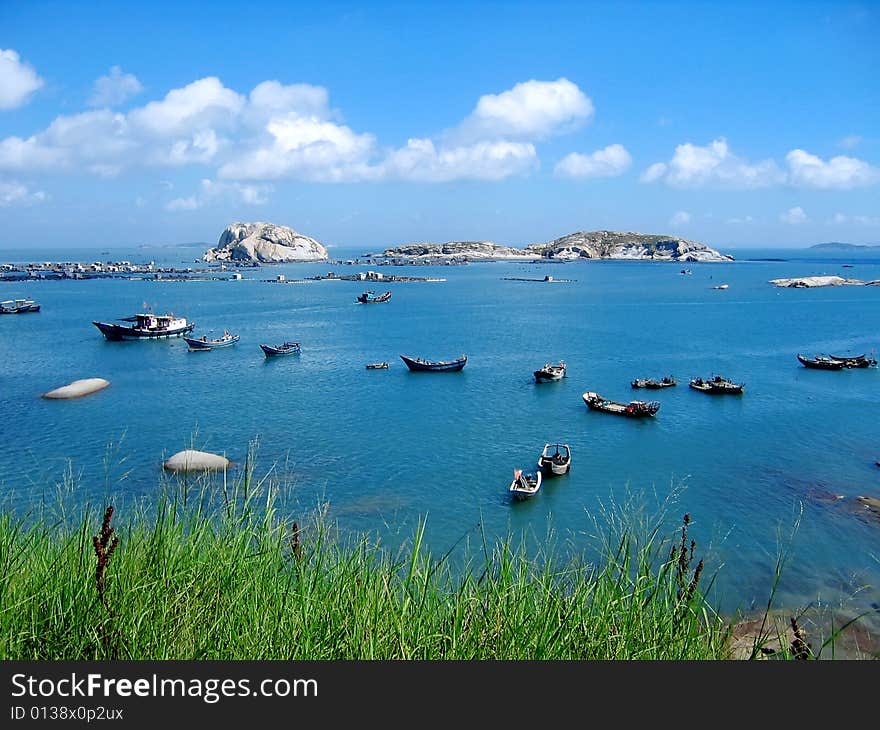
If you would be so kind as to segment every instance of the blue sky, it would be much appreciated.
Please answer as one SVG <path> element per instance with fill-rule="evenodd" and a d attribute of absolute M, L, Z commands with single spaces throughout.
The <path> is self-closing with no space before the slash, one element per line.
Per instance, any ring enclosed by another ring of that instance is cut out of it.
<path fill-rule="evenodd" d="M 874 2 L 408 3 L 229 3 L 0 2 L 0 247 L 115 246 L 214 240 L 232 220 L 266 220 L 292 227 L 329 245 L 369 249 L 413 241 L 484 239 L 515 245 L 544 241 L 578 230 L 609 229 L 675 234 L 717 247 L 796 246 L 825 241 L 880 242 L 880 5 Z"/>

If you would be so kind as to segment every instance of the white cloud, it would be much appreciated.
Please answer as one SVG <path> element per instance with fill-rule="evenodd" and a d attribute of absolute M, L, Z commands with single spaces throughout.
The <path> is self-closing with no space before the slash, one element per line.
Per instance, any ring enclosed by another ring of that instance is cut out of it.
<path fill-rule="evenodd" d="M 88 103 L 94 107 L 111 107 L 119 105 L 142 91 L 143 87 L 137 77 L 131 74 L 123 73 L 119 66 L 113 66 L 107 75 L 99 77 L 93 84 L 93 91 Z"/>
<path fill-rule="evenodd" d="M 864 141 L 863 137 L 859 135 L 850 135 L 840 139 L 837 143 L 839 147 L 846 149 L 852 149 L 856 147 Z"/>
<path fill-rule="evenodd" d="M 538 140 L 576 128 L 590 119 L 594 113 L 592 101 L 572 82 L 564 78 L 552 82 L 532 80 L 516 84 L 514 87 L 499 94 L 488 94 L 480 97 L 475 108 L 452 135 L 467 140 L 505 139 L 524 140 Z"/>
<path fill-rule="evenodd" d="M 232 204 L 241 204 L 251 206 L 266 204 L 273 189 L 267 185 L 252 185 L 224 182 L 219 182 L 208 179 L 203 179 L 196 194 L 190 196 L 175 198 L 164 205 L 165 209 L 174 212 L 195 210 L 209 205 L 221 203 L 225 205 Z"/>
<path fill-rule="evenodd" d="M 676 211 L 670 219 L 669 223 L 673 226 L 680 226 L 688 224 L 691 220 L 691 213 L 684 211 Z"/>
<path fill-rule="evenodd" d="M 441 182 L 459 179 L 496 180 L 531 171 L 537 164 L 537 155 L 534 145 L 527 143 L 502 141 L 492 142 L 487 141 L 455 147 L 438 147 L 429 139 L 410 139 L 405 147 L 392 151 L 379 166 L 372 171 L 376 179 L 395 179 L 426 182 Z"/>
<path fill-rule="evenodd" d="M 779 216 L 781 222 L 792 225 L 798 225 L 807 222 L 809 219 L 804 210 L 799 206 L 790 209 Z"/>
<path fill-rule="evenodd" d="M 880 217 L 861 215 L 855 215 L 851 216 L 837 212 L 832 218 L 827 221 L 828 224 L 835 225 L 850 223 L 866 226 L 876 226 L 880 225 Z"/>
<path fill-rule="evenodd" d="M 632 158 L 628 151 L 621 144 L 613 144 L 588 155 L 577 153 L 571 153 L 558 162 L 554 169 L 554 173 L 559 177 L 581 178 L 594 177 L 609 177 L 621 175 L 631 166 Z"/>
<path fill-rule="evenodd" d="M 677 145 L 673 156 L 668 163 L 655 163 L 645 170 L 640 178 L 644 182 L 653 182 L 661 179 L 671 186 L 685 188 L 692 187 L 715 186 L 735 188 L 757 188 L 771 186 L 784 180 L 784 175 L 773 160 L 768 160 L 752 163 L 742 159 L 733 154 L 725 138 L 719 138 L 704 147 L 688 143 Z"/>
<path fill-rule="evenodd" d="M 177 212 L 178 211 L 185 211 L 194 210 L 200 207 L 202 205 L 195 196 L 191 196 L 184 198 L 177 198 L 170 201 L 165 205 L 166 210 Z"/>
<path fill-rule="evenodd" d="M 145 106 L 129 112 L 128 118 L 131 124 L 149 134 L 161 137 L 190 134 L 194 131 L 208 128 L 233 126 L 246 102 L 242 96 L 227 88 L 215 77 L 208 77 L 193 82 L 182 88 L 171 90 L 163 100 L 151 102 Z"/>
<path fill-rule="evenodd" d="M 858 159 L 845 156 L 836 156 L 826 162 L 819 157 L 800 149 L 795 149 L 788 153 L 786 160 L 790 171 L 789 175 L 791 184 L 796 186 L 826 189 L 848 189 L 870 185 L 880 181 L 880 169 Z"/>
<path fill-rule="evenodd" d="M 44 85 L 44 81 L 38 75 L 31 65 L 21 61 L 19 54 L 13 49 L 0 49 L 0 109 L 12 109 L 26 104 L 32 94 Z"/>
<path fill-rule="evenodd" d="M 12 180 L 0 180 L 0 208 L 18 205 L 26 206 L 43 202 L 49 197 L 42 191 L 36 191 L 32 192 L 25 184 Z"/>

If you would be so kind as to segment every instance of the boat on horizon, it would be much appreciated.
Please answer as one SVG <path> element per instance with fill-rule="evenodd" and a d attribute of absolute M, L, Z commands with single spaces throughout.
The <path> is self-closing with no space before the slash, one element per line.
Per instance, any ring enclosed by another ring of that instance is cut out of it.
<path fill-rule="evenodd" d="M 548 363 L 538 370 L 534 371 L 535 382 L 545 382 L 557 381 L 566 376 L 566 371 L 567 367 L 564 361 L 560 360 L 559 364 L 555 365 Z"/>
<path fill-rule="evenodd" d="M 742 394 L 744 391 L 744 384 L 739 384 L 729 380 L 719 375 L 707 380 L 699 377 L 692 379 L 689 383 L 689 387 L 696 390 L 710 394 Z"/>
<path fill-rule="evenodd" d="M 568 444 L 554 443 L 547 443 L 544 447 L 537 463 L 539 470 L 549 475 L 563 475 L 570 471 L 572 453 Z"/>
<path fill-rule="evenodd" d="M 650 389 L 659 389 L 676 386 L 677 382 L 672 376 L 665 376 L 660 380 L 649 378 L 638 378 L 631 381 L 631 387 L 635 389 L 641 388 Z"/>
<path fill-rule="evenodd" d="M 181 337 L 194 329 L 196 323 L 188 321 L 183 317 L 175 317 L 172 312 L 165 315 L 158 315 L 151 313 L 140 313 L 129 317 L 121 318 L 117 321 L 131 323 L 126 325 L 122 324 L 92 321 L 106 339 L 111 341 L 149 339 L 161 339 L 175 337 Z"/>
<path fill-rule="evenodd" d="M 516 469 L 512 480 L 509 487 L 509 491 L 515 500 L 521 500 L 527 499 L 537 494 L 540 489 L 542 481 L 541 470 L 534 473 L 523 473 L 522 469 Z"/>
<path fill-rule="evenodd" d="M 225 330 L 224 333 L 220 338 L 212 339 L 208 339 L 206 335 L 199 338 L 182 337 L 192 351 L 205 351 L 232 346 L 240 340 L 240 335 L 236 334 L 232 334 Z"/>
<path fill-rule="evenodd" d="M 356 300 L 359 303 L 381 303 L 389 301 L 392 295 L 391 291 L 387 291 L 377 296 L 374 290 L 369 290 L 358 296 Z"/>
<path fill-rule="evenodd" d="M 301 351 L 300 343 L 294 342 L 285 342 L 281 345 L 277 346 L 272 346 L 264 344 L 260 344 L 260 347 L 266 357 L 282 356 L 295 354 L 299 354 Z"/>
<path fill-rule="evenodd" d="M 0 302 L 0 314 L 9 314 L 34 313 L 40 311 L 40 305 L 30 298 L 19 298 L 21 299 L 7 300 Z"/>
<path fill-rule="evenodd" d="M 582 394 L 583 400 L 590 409 L 634 418 L 651 417 L 655 416 L 661 404 L 657 401 L 645 401 L 635 400 L 628 403 L 622 403 L 608 400 L 597 393 L 588 391 Z"/>
<path fill-rule="evenodd" d="M 458 359 L 446 361 L 428 361 L 421 358 L 412 358 L 401 354 L 400 357 L 411 371 L 450 372 L 459 371 L 463 369 L 467 362 L 467 356 L 463 353 Z"/>

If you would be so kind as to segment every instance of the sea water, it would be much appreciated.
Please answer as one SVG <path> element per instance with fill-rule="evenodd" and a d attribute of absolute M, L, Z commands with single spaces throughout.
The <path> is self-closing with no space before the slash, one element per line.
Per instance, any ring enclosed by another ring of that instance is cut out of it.
<path fill-rule="evenodd" d="M 426 520 L 427 546 L 439 556 L 460 542 L 522 534 L 537 549 L 551 532 L 561 552 L 589 552 L 609 506 L 632 498 L 650 508 L 674 496 L 664 527 L 672 534 L 686 511 L 692 516 L 691 533 L 716 576 L 714 594 L 723 610 L 758 607 L 767 602 L 780 549 L 790 551 L 778 600 L 790 606 L 841 605 L 854 612 L 878 606 L 880 578 L 880 523 L 854 502 L 857 495 L 880 496 L 879 370 L 809 371 L 797 362 L 796 353 L 869 354 L 880 346 L 880 287 L 775 288 L 769 279 L 824 274 L 880 280 L 880 256 L 846 252 L 741 251 L 733 264 L 581 261 L 562 265 L 499 262 L 452 266 L 380 267 L 304 263 L 242 270 L 241 281 L 64 280 L 0 283 L 0 299 L 33 296 L 42 306 L 41 313 L 0 317 L 0 485 L 7 508 L 24 510 L 73 473 L 79 501 L 149 497 L 158 493 L 162 459 L 188 446 L 225 454 L 240 465 L 257 439 L 257 475 L 271 472 L 290 488 L 285 510 L 300 521 L 320 505 L 343 531 L 373 533 L 392 549 L 411 538 L 420 520 Z M 146 304 L 158 313 L 171 311 L 196 323 L 195 336 L 239 333 L 237 346 L 210 352 L 189 352 L 183 340 L 107 342 L 91 323 L 141 312 Z M 570 475 L 546 479 L 536 498 L 514 504 L 507 492 L 514 468 L 533 470 L 545 442 L 568 442 L 574 455 Z M 662 405 L 655 419 L 629 419 L 587 410 L 581 396 L 588 389 L 614 400 L 657 399 Z M 270 283 L 279 273 L 292 281 L 331 271 L 344 275 L 373 269 L 387 275 L 438 277 L 446 281 L 399 283 L 330 281 Z M 76 401 L 42 401 L 40 393 L 87 376 L 111 380 L 105 391 Z M 113 258 L 192 266 L 199 249 L 113 251 Z M 689 378 L 716 374 L 746 384 L 743 396 L 710 396 L 687 388 Z M 469 362 L 460 373 L 410 373 L 398 355 L 451 360 L 464 352 Z M 0 261 L 107 259 L 96 251 L 0 251 Z M 568 364 L 568 376 L 560 382 L 535 384 L 532 371 L 561 359 Z M 674 376 L 679 386 L 658 391 L 631 390 L 632 378 Z M 301 341 L 301 355 L 266 359 L 258 346 Z M 360 306 L 354 298 L 367 288 L 394 293 L 389 303 Z M 389 370 L 365 370 L 366 363 L 389 361 Z M 547 276 L 571 282 L 509 281 Z"/>

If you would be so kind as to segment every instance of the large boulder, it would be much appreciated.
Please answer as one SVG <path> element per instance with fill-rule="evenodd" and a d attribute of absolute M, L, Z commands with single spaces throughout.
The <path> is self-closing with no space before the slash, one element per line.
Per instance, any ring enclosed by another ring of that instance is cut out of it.
<path fill-rule="evenodd" d="M 222 455 L 196 450 L 188 449 L 179 452 L 167 459 L 162 465 L 165 470 L 177 473 L 212 471 L 225 470 L 230 466 L 231 461 Z"/>
<path fill-rule="evenodd" d="M 288 227 L 263 222 L 247 223 L 236 222 L 228 226 L 221 235 L 216 247 L 207 251 L 202 258 L 206 261 L 234 261 L 268 263 L 328 260 L 327 249 L 316 240 L 303 235 Z"/>
<path fill-rule="evenodd" d="M 100 378 L 88 378 L 74 381 L 64 386 L 54 389 L 43 394 L 42 397 L 46 399 L 70 399 L 82 397 L 99 391 L 109 386 L 110 381 Z"/>

